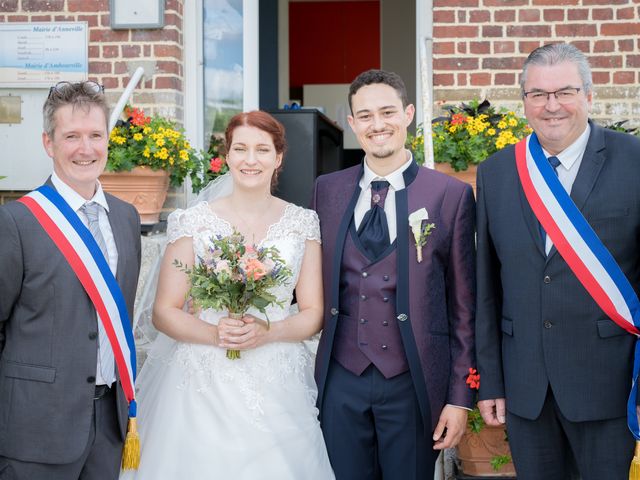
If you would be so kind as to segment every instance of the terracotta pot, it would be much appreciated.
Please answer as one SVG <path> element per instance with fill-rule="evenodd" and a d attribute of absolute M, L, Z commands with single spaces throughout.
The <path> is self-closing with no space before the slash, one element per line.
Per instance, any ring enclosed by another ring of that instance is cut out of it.
<path fill-rule="evenodd" d="M 457 448 L 457 456 L 461 463 L 462 472 L 467 475 L 483 477 L 515 477 L 515 470 L 512 462 L 504 465 L 496 472 L 492 467 L 490 463 L 491 459 L 496 456 L 511 455 L 508 443 L 506 440 L 506 432 L 504 426 L 495 427 L 486 425 L 477 433 L 472 432 L 468 427 Z"/>
<path fill-rule="evenodd" d="M 472 186 L 475 195 L 476 189 L 476 181 L 477 165 L 469 165 L 468 169 L 463 171 L 457 172 L 447 163 L 435 163 L 435 169 L 438 171 L 454 177 Z"/>
<path fill-rule="evenodd" d="M 128 172 L 104 172 L 99 178 L 103 188 L 107 192 L 129 203 L 133 204 L 140 214 L 142 225 L 152 225 L 158 222 L 160 213 L 166 197 L 169 184 L 169 177 L 168 172 L 161 170 L 154 171 L 148 167 L 136 167 Z"/>

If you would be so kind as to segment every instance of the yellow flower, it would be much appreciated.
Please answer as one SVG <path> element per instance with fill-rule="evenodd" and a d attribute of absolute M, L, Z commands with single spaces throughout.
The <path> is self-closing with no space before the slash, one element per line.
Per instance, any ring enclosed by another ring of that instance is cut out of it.
<path fill-rule="evenodd" d="M 189 156 L 189 152 L 186 150 L 180 150 L 179 154 L 180 158 L 184 160 L 188 160 Z"/>
<path fill-rule="evenodd" d="M 122 136 L 116 135 L 118 136 L 114 136 L 112 140 L 119 145 L 126 143 L 126 138 Z"/>
<path fill-rule="evenodd" d="M 501 129 L 505 129 L 507 127 L 507 123 L 505 121 L 501 120 L 498 124 L 498 128 Z"/>
<path fill-rule="evenodd" d="M 448 129 L 450 133 L 455 133 L 457 129 L 457 126 L 455 125 L 451 125 Z"/>
<path fill-rule="evenodd" d="M 496 134 L 496 130 L 494 128 L 490 128 L 487 130 L 487 134 L 491 136 L 494 136 Z"/>
<path fill-rule="evenodd" d="M 149 147 L 145 147 L 144 151 L 143 152 L 143 156 L 147 158 L 151 157 L 150 156 L 150 151 Z"/>
<path fill-rule="evenodd" d="M 163 147 L 165 143 L 165 141 L 163 137 L 159 136 L 160 137 L 156 139 L 156 145 L 159 147 Z"/>
<path fill-rule="evenodd" d="M 133 139 L 136 141 L 141 141 L 143 139 L 143 135 L 140 133 L 136 133 L 133 135 Z"/>
<path fill-rule="evenodd" d="M 514 127 L 517 126 L 517 120 L 513 118 L 510 118 L 508 121 L 508 123 L 510 127 Z"/>
<path fill-rule="evenodd" d="M 152 131 L 152 130 L 149 126 L 143 128 L 143 134 L 147 135 L 151 133 Z"/>

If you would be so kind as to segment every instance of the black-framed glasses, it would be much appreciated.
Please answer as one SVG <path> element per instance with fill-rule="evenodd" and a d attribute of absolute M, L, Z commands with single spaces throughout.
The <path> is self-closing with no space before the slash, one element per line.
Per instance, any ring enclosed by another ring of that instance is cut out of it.
<path fill-rule="evenodd" d="M 96 95 L 104 93 L 104 86 L 95 82 L 91 81 L 76 82 L 60 81 L 50 88 L 48 98 L 50 98 L 54 93 L 62 95 L 72 92 L 80 92 L 89 95 Z"/>
<path fill-rule="evenodd" d="M 524 92 L 524 98 L 534 106 L 542 106 L 546 105 L 551 95 L 553 95 L 558 103 L 563 105 L 573 103 L 577 97 L 581 89 L 578 87 L 567 87 L 550 92 L 539 90 L 535 90 L 527 92 Z"/>

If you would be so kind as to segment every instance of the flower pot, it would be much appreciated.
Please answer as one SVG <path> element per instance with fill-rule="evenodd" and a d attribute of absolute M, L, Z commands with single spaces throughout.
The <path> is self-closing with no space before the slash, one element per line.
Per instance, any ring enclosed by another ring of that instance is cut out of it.
<path fill-rule="evenodd" d="M 515 470 L 512 462 L 503 465 L 498 471 L 494 470 L 490 463 L 493 458 L 497 456 L 511 455 L 508 443 L 506 439 L 506 432 L 504 426 L 492 426 L 484 425 L 479 432 L 472 432 L 468 426 L 457 448 L 457 455 L 460 462 L 462 472 L 467 475 L 483 477 L 515 477 Z"/>
<path fill-rule="evenodd" d="M 440 172 L 454 177 L 472 186 L 475 195 L 476 187 L 476 183 L 477 165 L 469 165 L 467 170 L 457 172 L 447 163 L 439 163 L 435 162 L 435 169 Z"/>
<path fill-rule="evenodd" d="M 152 225 L 158 222 L 161 210 L 167 195 L 169 180 L 168 172 L 161 170 L 154 171 L 148 167 L 136 167 L 130 171 L 112 172 L 105 171 L 99 178 L 103 188 L 107 192 L 129 203 L 133 204 L 139 213 L 142 225 Z"/>

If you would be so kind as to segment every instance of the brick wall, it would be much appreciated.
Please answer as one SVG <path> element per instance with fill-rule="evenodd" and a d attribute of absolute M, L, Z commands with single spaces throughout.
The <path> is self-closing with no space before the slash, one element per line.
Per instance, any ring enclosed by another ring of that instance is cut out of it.
<path fill-rule="evenodd" d="M 159 113 L 181 121 L 183 117 L 183 55 L 182 16 L 184 0 L 165 0 L 165 28 L 145 30 L 112 30 L 110 26 L 109 0 L 0 0 L 0 22 L 86 21 L 89 29 L 89 79 L 102 83 L 112 106 L 116 103 L 135 69 L 142 65 L 146 74 L 131 98 L 131 103 L 144 108 L 147 113 Z"/>
<path fill-rule="evenodd" d="M 434 42 L 433 48 L 434 88 L 435 101 L 452 103 L 479 97 L 520 110 L 519 72 L 526 57 L 533 49 L 547 43 L 563 41 L 572 43 L 586 53 L 592 66 L 595 95 L 592 116 L 602 122 L 630 119 L 634 125 L 640 125 L 640 0 L 433 0 Z"/>

